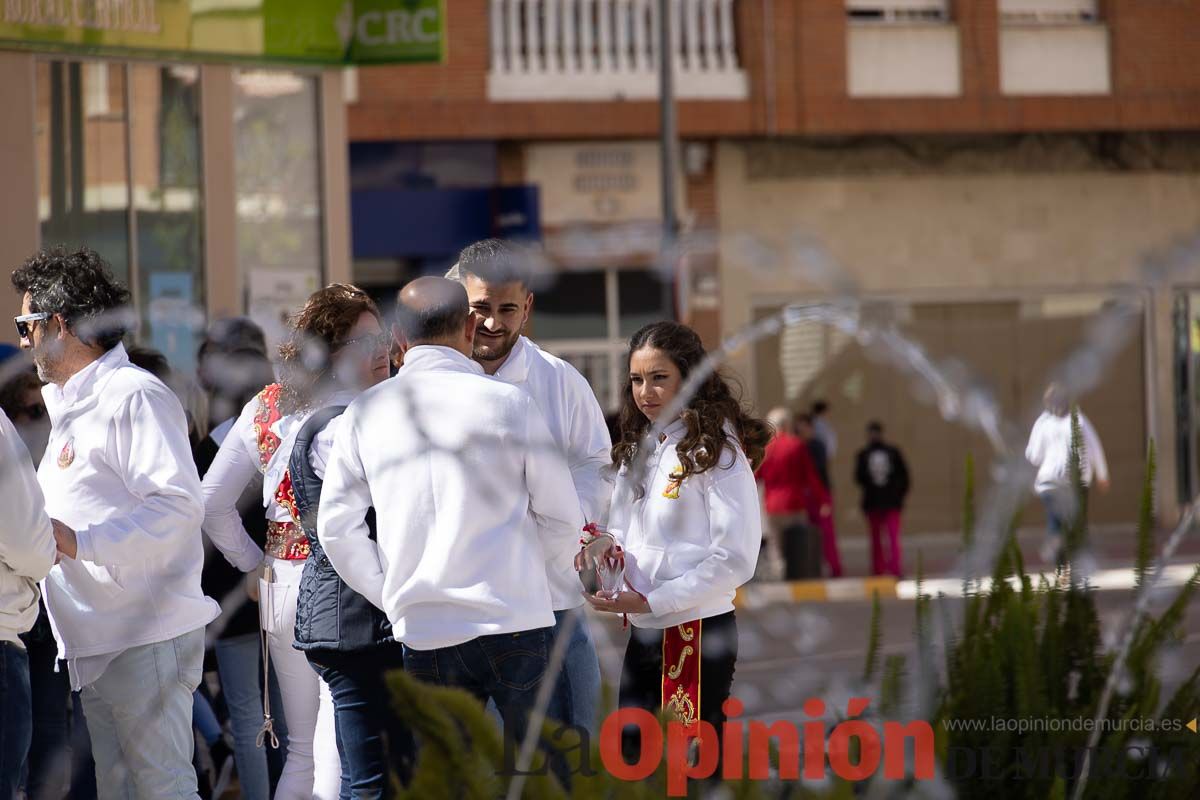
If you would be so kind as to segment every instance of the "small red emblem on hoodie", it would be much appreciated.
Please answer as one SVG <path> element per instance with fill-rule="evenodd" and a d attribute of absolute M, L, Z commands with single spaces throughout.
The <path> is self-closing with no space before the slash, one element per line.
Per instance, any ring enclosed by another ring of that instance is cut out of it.
<path fill-rule="evenodd" d="M 73 439 L 69 439 L 60 452 L 57 459 L 57 463 L 60 469 L 65 469 L 73 463 L 75 456 L 75 452 L 73 448 Z"/>

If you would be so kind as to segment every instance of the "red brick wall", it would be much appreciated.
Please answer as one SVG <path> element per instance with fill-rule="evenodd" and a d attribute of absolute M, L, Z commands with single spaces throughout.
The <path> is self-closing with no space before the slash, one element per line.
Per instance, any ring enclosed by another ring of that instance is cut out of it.
<path fill-rule="evenodd" d="M 658 106 L 656 101 L 555 103 L 488 103 L 486 93 L 490 41 L 487 0 L 457 0 L 448 6 L 446 59 L 443 64 L 359 68 L 359 102 L 349 106 L 349 125 L 351 140 L 426 139 L 503 139 L 644 138 L 656 135 L 658 128 Z M 762 125 L 752 123 L 753 103 L 744 102 L 680 102 L 678 112 L 680 130 L 686 136 L 738 136 L 750 133 Z M 738 5 L 739 48 L 744 60 L 756 59 L 750 75 L 761 86 L 762 68 L 761 47 L 752 40 L 762 34 L 761 3 L 757 0 L 742 0 Z"/>
<path fill-rule="evenodd" d="M 943 99 L 850 99 L 846 94 L 846 18 L 841 0 L 741 0 L 736 4 L 740 61 L 750 78 L 751 94 L 747 101 L 680 102 L 679 127 L 684 138 L 824 134 L 1086 130 L 1146 130 L 1200 128 L 1200 0 L 1102 0 L 1102 14 L 1110 27 L 1114 93 L 1107 97 L 1010 98 L 999 93 L 998 0 L 955 0 L 954 13 L 961 37 L 963 96 Z M 485 97 L 489 55 L 487 0 L 457 0 L 449 10 L 447 59 L 444 64 L 364 68 L 359 71 L 359 102 L 349 107 L 351 139 L 503 139 L 646 138 L 657 132 L 658 110 L 654 101 L 554 103 L 489 103 Z"/>

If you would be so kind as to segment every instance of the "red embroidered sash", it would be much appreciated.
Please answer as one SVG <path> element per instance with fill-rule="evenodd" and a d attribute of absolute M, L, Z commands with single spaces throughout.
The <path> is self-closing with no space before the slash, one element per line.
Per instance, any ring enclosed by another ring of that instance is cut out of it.
<path fill-rule="evenodd" d="M 311 547 L 301 528 L 293 522 L 281 522 L 269 521 L 264 552 L 277 559 L 286 560 L 306 560 L 311 551 Z"/>
<path fill-rule="evenodd" d="M 310 546 L 299 524 L 300 516 L 296 505 L 290 472 L 286 471 L 275 492 L 274 499 L 282 507 L 287 510 L 292 518 L 291 522 L 269 522 L 265 552 L 273 557 L 285 560 L 304 560 L 309 556 Z M 259 450 L 260 470 L 264 472 L 281 444 L 281 439 L 270 429 L 282 416 L 278 406 L 283 386 L 279 384 L 270 384 L 259 393 L 257 410 L 254 420 L 254 431 Z"/>
<path fill-rule="evenodd" d="M 701 710 L 701 698 L 700 694 L 702 619 L 666 628 L 663 637 L 663 664 L 661 706 L 688 726 L 699 721 Z"/>

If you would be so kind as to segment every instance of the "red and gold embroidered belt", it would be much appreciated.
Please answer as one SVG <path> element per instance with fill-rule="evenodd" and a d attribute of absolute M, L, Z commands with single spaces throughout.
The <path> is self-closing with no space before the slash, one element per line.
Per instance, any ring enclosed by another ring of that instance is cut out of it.
<path fill-rule="evenodd" d="M 310 544 L 302 529 L 293 522 L 283 522 L 269 521 L 267 527 L 266 544 L 264 548 L 265 554 L 281 560 L 306 560 L 310 553 Z"/>

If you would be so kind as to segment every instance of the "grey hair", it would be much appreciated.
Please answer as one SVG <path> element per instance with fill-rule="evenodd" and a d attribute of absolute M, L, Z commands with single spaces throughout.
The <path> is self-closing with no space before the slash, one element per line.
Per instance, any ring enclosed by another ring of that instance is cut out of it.
<path fill-rule="evenodd" d="M 783 406 L 779 406 L 770 410 L 767 416 L 767 422 L 774 429 L 776 433 L 786 432 L 790 432 L 794 425 L 794 415 L 791 410 Z"/>

